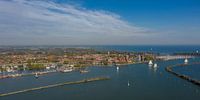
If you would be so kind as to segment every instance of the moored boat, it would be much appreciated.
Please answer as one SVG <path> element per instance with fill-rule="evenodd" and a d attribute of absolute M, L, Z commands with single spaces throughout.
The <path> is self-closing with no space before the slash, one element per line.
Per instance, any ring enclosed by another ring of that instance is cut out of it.
<path fill-rule="evenodd" d="M 65 73 L 74 71 L 71 69 L 63 69 L 65 70 L 61 70 L 61 72 Z"/>
<path fill-rule="evenodd" d="M 80 73 L 88 73 L 90 71 L 86 70 L 80 70 Z"/>

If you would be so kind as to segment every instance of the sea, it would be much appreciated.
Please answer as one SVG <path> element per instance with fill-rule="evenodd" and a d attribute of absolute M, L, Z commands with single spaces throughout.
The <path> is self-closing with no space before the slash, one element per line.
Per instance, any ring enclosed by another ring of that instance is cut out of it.
<path fill-rule="evenodd" d="M 123 65 L 119 66 L 119 70 L 116 69 L 116 66 L 101 66 L 103 67 L 95 66 L 91 66 L 86 68 L 90 72 L 82 74 L 80 72 L 76 71 L 69 73 L 52 73 L 40 76 L 37 79 L 33 76 L 19 77 L 15 78 L 1 79 L 0 82 L 0 94 L 15 91 L 31 88 L 54 84 L 58 83 L 74 81 L 81 80 L 86 78 L 101 77 L 110 77 L 110 80 L 98 81 L 88 83 L 80 84 L 75 84 L 62 86 L 34 91 L 30 92 L 22 93 L 1 97 L 0 96 L 0 100 L 181 100 L 199 100 L 200 96 L 200 87 L 189 82 L 185 80 L 179 78 L 165 71 L 165 67 L 176 64 L 183 64 L 185 59 L 178 59 L 180 60 L 161 61 L 157 61 L 158 67 L 156 68 L 151 67 L 146 64 L 137 64 Z M 200 46 L 84 46 L 79 46 L 77 47 L 92 48 L 102 50 L 107 50 L 130 51 L 128 52 L 137 51 L 137 52 L 152 51 L 158 53 L 168 54 L 176 52 L 195 52 L 200 50 Z M 180 73 L 185 74 L 194 78 L 200 81 L 200 65 L 193 65 L 189 66 L 183 67 L 178 67 L 174 69 L 176 71 Z M 200 58 L 190 58 L 188 63 L 200 62 Z"/>

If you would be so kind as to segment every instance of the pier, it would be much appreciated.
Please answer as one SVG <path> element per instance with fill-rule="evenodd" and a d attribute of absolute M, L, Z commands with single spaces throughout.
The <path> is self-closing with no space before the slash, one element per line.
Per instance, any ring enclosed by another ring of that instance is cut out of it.
<path fill-rule="evenodd" d="M 181 59 L 190 58 L 194 58 L 196 56 L 188 55 L 167 55 L 163 56 L 156 56 L 156 59 L 165 60 L 172 60 Z"/>
<path fill-rule="evenodd" d="M 187 80 L 187 81 L 199 86 L 200 86 L 200 81 L 192 78 L 189 76 L 182 74 L 178 73 L 174 71 L 173 70 L 174 67 L 180 67 L 194 65 L 198 65 L 196 64 L 200 65 L 200 62 L 194 62 L 196 63 L 188 64 L 179 64 L 166 67 L 165 70 L 170 73 L 182 79 Z"/>
<path fill-rule="evenodd" d="M 12 92 L 0 94 L 0 97 L 12 95 L 22 93 L 34 91 L 38 90 L 51 88 L 61 86 L 67 85 L 78 84 L 86 83 L 90 82 L 99 81 L 108 80 L 111 78 L 107 77 L 97 77 L 93 78 L 85 79 L 82 80 L 70 82 L 67 82 L 55 84 L 44 86 L 33 88 L 26 89 Z"/>

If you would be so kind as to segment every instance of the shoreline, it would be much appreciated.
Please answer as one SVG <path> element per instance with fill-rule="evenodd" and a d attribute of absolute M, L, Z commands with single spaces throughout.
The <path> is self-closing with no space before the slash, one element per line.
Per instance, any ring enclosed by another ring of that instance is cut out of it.
<path fill-rule="evenodd" d="M 39 74 L 37 75 L 43 75 L 52 73 L 56 73 L 59 71 L 53 70 L 55 71 L 51 71 L 45 72 L 46 71 L 43 72 L 36 72 L 24 74 L 18 74 L 8 75 L 2 76 L 1 75 L 0 80 L 5 79 L 11 78 L 24 77 L 29 76 L 33 76 L 37 73 Z M 100 67 L 115 67 L 111 64 L 109 65 L 93 65 L 82 67 L 77 68 L 74 70 L 78 70 L 82 68 L 91 67 L 95 66 Z M 134 63 L 120 64 L 115 64 L 120 67 L 127 65 L 137 64 L 148 63 L 146 62 L 134 62 Z"/>
<path fill-rule="evenodd" d="M 44 72 L 36 72 L 28 73 L 24 74 L 26 73 L 20 74 L 7 75 L 0 77 L 0 81 L 2 79 L 12 78 L 23 77 L 29 76 L 33 76 L 37 73 L 39 74 L 37 75 L 43 75 L 51 73 L 54 73 L 58 71 L 42 71 Z"/>
<path fill-rule="evenodd" d="M 55 71 L 50 71 L 44 72 L 46 71 L 42 72 L 36 72 L 31 73 L 23 74 L 18 74 L 10 75 L 2 76 L 1 75 L 0 80 L 3 79 L 11 78 L 22 77 L 29 76 L 33 76 L 36 74 L 34 73 L 38 73 L 38 75 L 43 75 L 52 73 L 56 73 L 59 71 L 53 70 Z M 82 67 L 78 67 L 74 70 L 78 70 L 82 68 L 93 67 L 95 66 L 100 67 L 114 67 L 114 65 L 112 64 L 108 64 L 110 65 L 90 65 Z M 125 64 L 127 63 L 123 64 L 116 64 L 116 66 L 121 67 L 128 65 L 139 64 L 145 64 L 149 62 L 147 61 L 142 61 L 144 62 L 139 62 L 129 63 Z M 167 59 L 169 60 L 163 59 L 162 60 L 160 59 L 156 61 L 165 61 L 178 60 L 176 59 Z M 180 58 L 183 59 L 185 58 Z"/>

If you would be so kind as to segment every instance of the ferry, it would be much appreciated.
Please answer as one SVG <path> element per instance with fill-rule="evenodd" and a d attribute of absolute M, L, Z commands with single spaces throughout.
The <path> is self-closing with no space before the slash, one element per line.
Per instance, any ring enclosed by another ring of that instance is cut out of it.
<path fill-rule="evenodd" d="M 65 73 L 69 72 L 72 72 L 74 70 L 72 69 L 63 69 L 65 70 L 61 70 L 61 72 Z"/>
<path fill-rule="evenodd" d="M 60 67 L 62 68 L 57 68 L 57 71 L 65 73 L 70 72 L 74 71 L 73 70 L 73 68 L 71 67 Z"/>

